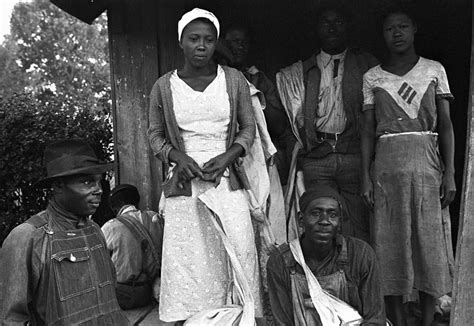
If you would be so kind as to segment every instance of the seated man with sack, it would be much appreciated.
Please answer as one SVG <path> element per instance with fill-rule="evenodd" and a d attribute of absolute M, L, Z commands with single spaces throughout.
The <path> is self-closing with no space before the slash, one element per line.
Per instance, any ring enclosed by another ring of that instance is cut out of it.
<path fill-rule="evenodd" d="M 118 302 L 122 309 L 132 309 L 148 305 L 152 302 L 154 282 L 159 282 L 159 276 L 161 265 L 161 253 L 163 229 L 161 219 L 156 212 L 144 210 L 142 211 L 137 208 L 140 200 L 139 192 L 135 186 L 127 184 L 121 184 L 113 189 L 110 196 L 110 205 L 112 210 L 117 217 L 108 221 L 102 227 L 108 248 L 117 273 L 117 283 L 116 290 Z"/>
<path fill-rule="evenodd" d="M 313 300 L 308 283 L 308 279 L 303 267 L 297 260 L 307 266 L 306 273 L 312 272 L 323 289 L 353 307 L 362 318 L 361 325 L 386 325 L 383 299 L 379 274 L 379 269 L 374 252 L 369 245 L 359 239 L 343 236 L 339 233 L 341 225 L 341 200 L 340 195 L 336 190 L 324 185 L 318 185 L 316 189 L 305 192 L 300 200 L 300 226 L 304 228 L 302 237 L 293 243 L 281 245 L 270 257 L 267 266 L 269 295 L 275 324 L 287 326 L 292 325 L 323 325 L 322 319 L 318 313 L 319 309 L 313 303 L 319 299 Z M 295 245 L 302 250 L 302 257 L 297 257 L 293 249 Z M 312 293 L 318 292 L 313 287 Z"/>

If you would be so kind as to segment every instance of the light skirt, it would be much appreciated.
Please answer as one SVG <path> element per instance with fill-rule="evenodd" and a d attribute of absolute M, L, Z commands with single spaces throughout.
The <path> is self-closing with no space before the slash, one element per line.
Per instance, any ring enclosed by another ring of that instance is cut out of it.
<path fill-rule="evenodd" d="M 192 183 L 192 197 L 174 197 L 166 199 L 161 281 L 160 304 L 159 311 L 161 320 L 168 322 L 186 319 L 200 311 L 221 306 L 227 303 L 232 286 L 226 253 L 218 234 L 209 219 L 210 212 L 206 207 L 197 197 L 211 187 L 212 183 L 194 179 Z M 219 217 L 226 233 L 234 247 L 254 294 L 257 317 L 261 315 L 260 288 L 258 261 L 251 219 L 245 196 L 242 190 L 230 191 L 229 178 L 222 178 L 221 182 L 217 189 L 225 209 L 225 214 Z"/>
<path fill-rule="evenodd" d="M 453 259 L 449 214 L 447 210 L 441 211 L 440 188 L 442 177 L 442 169 L 436 135 L 398 135 L 400 136 L 378 139 L 374 169 L 374 184 L 375 208 L 373 223 L 374 241 L 373 245 L 380 263 L 384 295 L 408 295 L 415 289 L 438 297 L 451 291 L 452 283 Z"/>

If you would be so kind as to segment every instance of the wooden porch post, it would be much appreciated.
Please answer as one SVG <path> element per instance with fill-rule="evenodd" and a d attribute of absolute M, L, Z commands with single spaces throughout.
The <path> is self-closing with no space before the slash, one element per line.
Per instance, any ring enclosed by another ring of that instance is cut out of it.
<path fill-rule="evenodd" d="M 114 124 L 114 137 L 117 184 L 126 183 L 135 185 L 139 190 L 141 197 L 140 207 L 157 211 L 159 198 L 161 192 L 162 164 L 153 154 L 149 147 L 148 138 L 146 133 L 148 128 L 148 108 L 149 94 L 154 83 L 158 77 L 158 53 L 157 44 L 158 36 L 157 21 L 159 1 L 149 0 L 123 1 L 110 1 L 108 12 L 110 62 L 112 78 L 112 93 Z"/>
<path fill-rule="evenodd" d="M 453 305 L 451 315 L 450 325 L 455 326 L 474 325 L 474 186 L 474 176 L 473 172 L 474 162 L 474 93 L 474 23 L 472 29 L 471 56 L 470 67 L 471 71 L 470 80 L 470 92 L 467 123 L 468 123 L 464 174 L 463 189 L 457 190 L 462 192 L 462 196 L 459 227 L 459 231 L 455 264 L 455 273 L 453 293 Z M 472 9 L 474 11 L 474 5 Z"/>

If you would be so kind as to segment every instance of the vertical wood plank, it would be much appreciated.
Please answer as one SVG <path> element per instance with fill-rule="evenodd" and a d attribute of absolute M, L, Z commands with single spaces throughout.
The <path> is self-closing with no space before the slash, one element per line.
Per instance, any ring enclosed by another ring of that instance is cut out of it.
<path fill-rule="evenodd" d="M 455 326 L 459 326 L 472 325 L 474 318 L 474 246 L 474 187 L 472 187 L 474 180 L 473 170 L 474 158 L 474 123 L 473 119 L 474 103 L 474 25 L 473 23 L 471 35 L 472 40 L 471 45 L 471 61 L 470 65 L 471 69 L 469 102 L 467 124 L 468 122 L 464 175 L 458 240 L 456 256 L 454 285 L 453 294 L 453 307 L 451 313 L 450 325 Z M 474 6 L 471 13 L 471 17 L 474 17 Z"/>
<path fill-rule="evenodd" d="M 150 150 L 146 133 L 148 126 L 148 96 L 153 84 L 158 77 L 157 26 L 158 1 L 139 0 L 133 1 L 118 1 L 111 1 L 108 11 L 109 26 L 110 60 L 113 75 L 112 82 L 114 109 L 114 133 L 116 158 L 119 173 L 117 183 L 130 183 L 137 187 L 141 195 L 141 207 L 156 210 L 158 206 L 161 182 L 161 162 L 155 158 Z"/>

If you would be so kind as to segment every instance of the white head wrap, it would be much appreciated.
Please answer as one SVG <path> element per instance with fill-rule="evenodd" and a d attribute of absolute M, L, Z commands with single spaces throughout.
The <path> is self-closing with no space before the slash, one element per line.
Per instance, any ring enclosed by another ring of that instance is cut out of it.
<path fill-rule="evenodd" d="M 182 40 L 181 39 L 182 33 L 185 27 L 192 21 L 198 18 L 204 18 L 210 20 L 215 27 L 217 31 L 217 37 L 219 37 L 220 29 L 220 25 L 218 20 L 216 16 L 212 13 L 206 10 L 205 10 L 198 8 L 194 8 L 194 9 L 184 14 L 181 18 L 178 23 L 178 41 Z"/>

